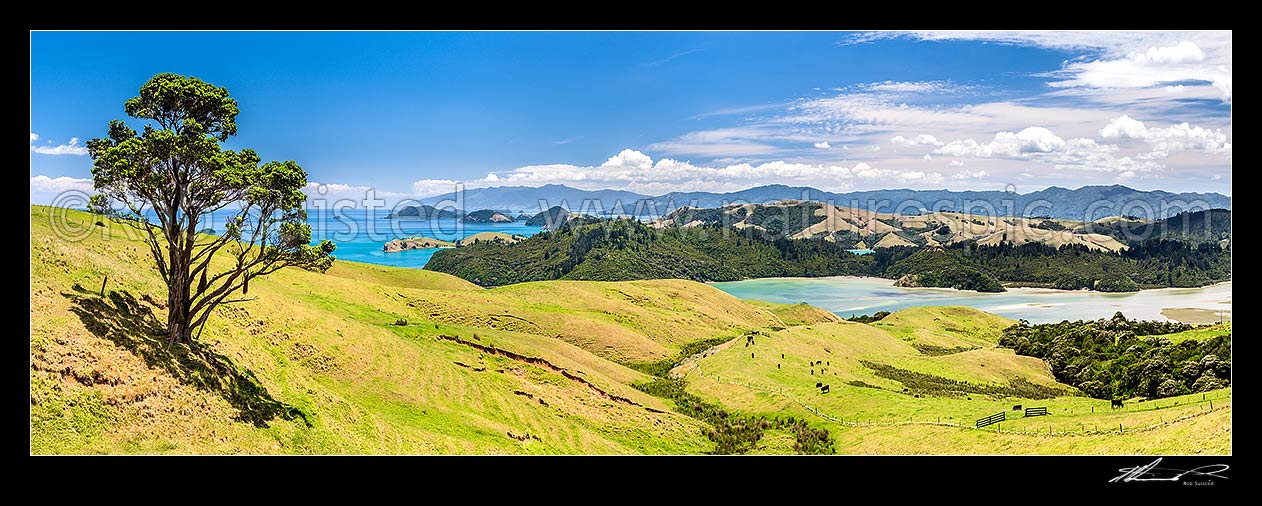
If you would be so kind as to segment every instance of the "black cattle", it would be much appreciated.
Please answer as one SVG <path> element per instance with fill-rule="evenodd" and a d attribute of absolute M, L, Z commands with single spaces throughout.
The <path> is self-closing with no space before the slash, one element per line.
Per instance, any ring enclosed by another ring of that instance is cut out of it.
<path fill-rule="evenodd" d="M 1123 402 L 1124 401 L 1115 399 L 1116 400 L 1112 400 L 1112 402 L 1111 407 L 1116 409 L 1117 408 L 1122 408 L 1123 406 Z"/>
<path fill-rule="evenodd" d="M 822 393 L 829 393 L 829 385 L 824 385 L 822 388 Z"/>
<path fill-rule="evenodd" d="M 1022 405 L 1014 405 L 1012 408 L 1013 411 L 1018 411 L 1022 410 Z"/>
<path fill-rule="evenodd" d="M 817 387 L 815 388 L 821 388 L 823 386 L 822 382 L 817 382 L 815 386 Z"/>

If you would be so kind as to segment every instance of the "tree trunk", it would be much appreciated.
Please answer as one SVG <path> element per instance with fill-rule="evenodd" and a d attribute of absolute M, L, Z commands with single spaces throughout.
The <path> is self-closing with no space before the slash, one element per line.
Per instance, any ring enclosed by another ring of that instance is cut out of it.
<path fill-rule="evenodd" d="M 181 258 L 177 251 L 170 259 L 170 282 L 168 286 L 168 305 L 167 334 L 169 343 L 180 343 L 191 344 L 192 331 L 190 317 L 191 308 L 190 291 L 190 263 L 187 258 Z"/>

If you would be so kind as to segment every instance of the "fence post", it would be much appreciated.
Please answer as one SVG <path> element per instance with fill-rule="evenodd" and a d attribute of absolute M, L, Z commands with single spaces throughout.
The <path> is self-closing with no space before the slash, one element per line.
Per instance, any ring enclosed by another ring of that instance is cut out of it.
<path fill-rule="evenodd" d="M 103 279 L 103 280 L 99 296 L 103 297 L 106 286 L 106 284 L 108 280 L 108 275 L 106 275 Z"/>

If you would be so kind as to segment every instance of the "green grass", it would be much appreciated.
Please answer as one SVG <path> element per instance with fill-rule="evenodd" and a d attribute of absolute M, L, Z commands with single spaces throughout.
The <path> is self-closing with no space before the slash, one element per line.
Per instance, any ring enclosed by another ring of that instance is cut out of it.
<path fill-rule="evenodd" d="M 903 340 L 922 345 L 945 348 L 955 348 L 994 347 L 1002 335 L 1002 329 L 1017 322 L 1015 321 L 968 307 L 960 306 L 936 306 L 934 307 L 915 307 L 896 312 L 872 325 L 888 332 Z"/>
<path fill-rule="evenodd" d="M 1162 336 L 1171 340 L 1172 342 L 1177 343 L 1188 340 L 1203 341 L 1224 335 L 1231 336 L 1231 322 L 1222 323 L 1171 334 L 1167 334 Z"/>
<path fill-rule="evenodd" d="M 721 400 L 729 407 L 758 415 L 792 415 L 818 422 L 831 429 L 838 453 L 1064 453 L 1151 452 L 1147 445 L 1177 453 L 1223 452 L 1230 448 L 1230 389 L 1211 392 L 1203 401 L 1200 394 L 1143 403 L 1127 403 L 1122 410 L 1112 410 L 1109 401 L 1087 398 L 1069 386 L 1057 383 L 1044 362 L 997 348 L 985 348 L 947 355 L 925 355 L 909 342 L 924 337 L 907 322 L 924 321 L 932 334 L 947 324 L 929 325 L 937 315 L 959 312 L 957 308 L 915 308 L 891 315 L 899 333 L 888 332 L 880 326 L 846 322 L 795 327 L 776 332 L 751 347 L 730 346 L 680 369 L 689 381 L 689 391 L 707 400 Z M 1011 412 L 1012 406 L 1047 407 L 1053 415 L 1005 422 L 1005 430 L 1071 432 L 1148 426 L 1194 414 L 1199 415 L 1172 425 L 1137 433 L 1042 436 L 987 433 L 960 427 L 940 427 L 936 423 L 972 426 L 976 419 L 1001 411 L 1020 417 L 1024 412 Z M 989 342 L 994 331 L 980 332 L 977 314 L 951 324 L 972 332 L 954 332 L 970 342 Z M 1206 420 L 1226 423 L 1206 432 L 1187 432 L 1184 426 L 1208 426 Z M 817 381 L 831 387 L 826 395 L 816 388 Z"/>
<path fill-rule="evenodd" d="M 745 300 L 744 302 L 757 307 L 765 308 L 777 316 L 785 326 L 794 326 L 839 321 L 843 319 L 833 313 L 810 305 L 806 303 L 788 304 L 754 300 Z"/>
<path fill-rule="evenodd" d="M 52 208 L 31 206 L 31 452 L 36 453 L 247 453 L 536 454 L 704 453 L 715 450 L 711 423 L 676 412 L 678 399 L 658 397 L 632 387 L 659 381 L 664 367 L 636 370 L 625 364 L 670 364 L 715 346 L 713 353 L 671 371 L 683 375 L 686 397 L 729 414 L 736 432 L 755 420 L 803 419 L 807 424 L 768 425 L 738 448 L 754 453 L 792 453 L 819 428 L 827 428 L 832 447 L 809 450 L 842 453 L 1230 453 L 1230 389 L 1109 409 L 1107 402 L 1069 394 L 1038 400 L 1004 395 L 1013 384 L 1062 389 L 1043 362 L 994 347 L 999 334 L 1012 321 L 966 308 L 912 308 L 870 325 L 837 320 L 812 306 L 743 302 L 706 285 L 681 280 L 619 282 L 547 281 L 485 289 L 446 274 L 338 261 L 327 274 L 287 269 L 251 283 L 251 302 L 218 308 L 201 337 L 201 353 L 166 346 L 159 337 L 164 289 L 141 242 L 125 238 L 127 228 L 107 221 L 99 228 L 86 213 L 68 212 L 68 222 L 88 228 L 90 236 L 77 242 L 57 238 L 49 224 Z M 1004 431 L 1100 432 L 1075 436 L 1041 436 L 927 425 L 923 422 L 971 424 L 975 419 L 1016 405 L 1048 407 L 1053 416 L 1005 421 Z M 899 378 L 916 378 L 930 385 L 974 385 L 979 387 L 910 389 Z M 1106 433 L 1120 422 L 1125 428 L 1159 425 L 1145 432 Z M 817 381 L 831 385 L 829 395 L 814 388 Z M 739 337 L 757 331 L 752 347 Z"/>
<path fill-rule="evenodd" d="M 487 294 L 493 304 L 513 296 L 493 294 L 447 275 L 342 262 L 327 274 L 288 269 L 250 284 L 258 300 L 217 310 L 201 337 L 208 354 L 190 360 L 146 332 L 159 324 L 161 311 L 142 297 L 165 293 L 155 271 L 135 268 L 151 263 L 142 243 L 122 239 L 122 226 L 112 223 L 77 243 L 56 238 L 49 225 L 49 208 L 32 206 L 31 452 L 35 453 L 593 453 L 703 453 L 712 447 L 697 420 L 667 411 L 665 402 L 627 386 L 648 377 L 551 335 L 492 328 L 494 322 L 476 318 L 460 323 L 428 320 L 416 300 L 444 300 L 445 296 Z M 530 357 L 542 357 L 614 395 L 630 399 L 641 406 L 617 402 L 576 381 L 501 357 L 489 358 L 469 347 L 434 337 L 441 333 L 492 345 Z M 228 365 L 227 381 L 207 370 L 211 361 Z M 71 212 L 68 219 L 91 227 L 87 214 Z M 109 276 L 104 299 L 97 295 L 103 276 Z M 770 321 L 764 311 L 750 307 L 746 311 Z M 411 326 L 392 325 L 398 318 L 407 318 Z M 520 442 L 509 434 L 535 436 Z M 485 367 L 481 372 L 454 362 Z"/>

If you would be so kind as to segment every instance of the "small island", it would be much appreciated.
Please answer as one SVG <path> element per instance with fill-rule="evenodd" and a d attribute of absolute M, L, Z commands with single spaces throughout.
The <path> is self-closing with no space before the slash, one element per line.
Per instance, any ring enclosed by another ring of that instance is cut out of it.
<path fill-rule="evenodd" d="M 444 248 L 455 247 L 454 243 L 437 239 L 424 237 L 413 237 L 396 239 L 387 242 L 383 247 L 383 251 L 389 253 L 417 249 Z"/>
<path fill-rule="evenodd" d="M 479 232 L 457 241 L 456 246 L 466 246 L 479 243 L 513 244 L 526 238 L 524 236 L 507 234 L 500 232 Z"/>

